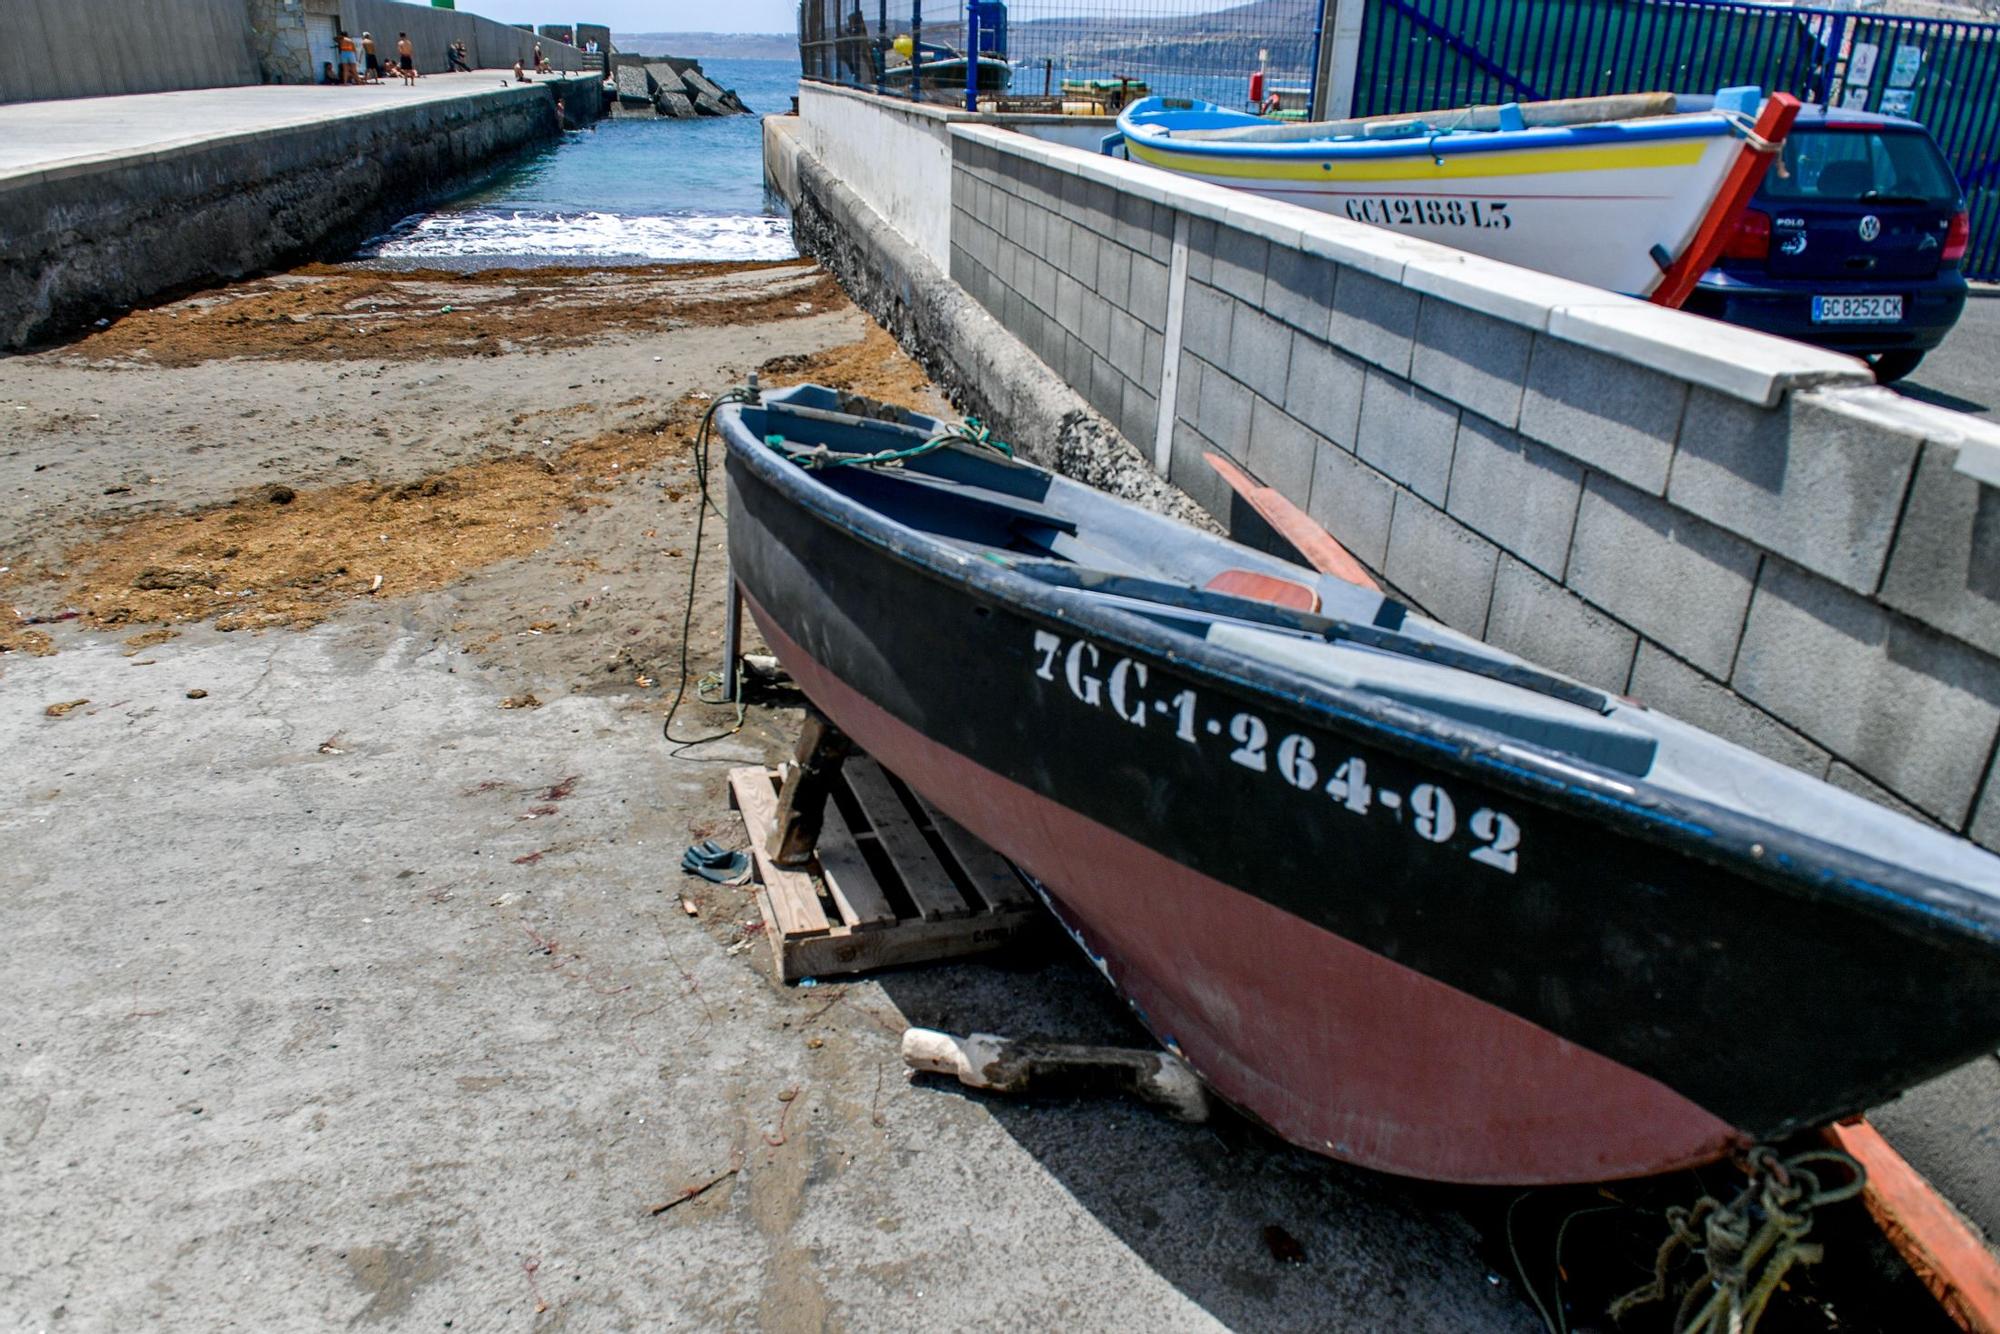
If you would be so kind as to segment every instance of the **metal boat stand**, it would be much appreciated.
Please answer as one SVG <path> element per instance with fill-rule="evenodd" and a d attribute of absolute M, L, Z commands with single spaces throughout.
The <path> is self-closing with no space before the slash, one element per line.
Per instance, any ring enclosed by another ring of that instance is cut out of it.
<path fill-rule="evenodd" d="M 742 654 L 741 649 L 743 597 L 740 584 L 734 579 L 733 563 L 726 569 L 727 589 L 725 596 L 724 655 L 723 661 L 721 698 L 724 703 L 741 703 Z"/>

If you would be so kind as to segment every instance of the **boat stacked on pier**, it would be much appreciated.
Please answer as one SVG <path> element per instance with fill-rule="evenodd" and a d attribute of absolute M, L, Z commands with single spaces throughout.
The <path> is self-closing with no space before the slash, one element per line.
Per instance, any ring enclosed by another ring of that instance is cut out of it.
<path fill-rule="evenodd" d="M 1197 101 L 1152 96 L 1126 106 L 1104 148 L 1171 173 L 1301 205 L 1625 293 L 1678 304 L 1719 255 L 1731 221 L 1753 196 L 1799 109 L 1797 99 L 1744 86 L 1697 99 L 1652 93 L 1476 107 L 1330 122 L 1275 121 Z"/>

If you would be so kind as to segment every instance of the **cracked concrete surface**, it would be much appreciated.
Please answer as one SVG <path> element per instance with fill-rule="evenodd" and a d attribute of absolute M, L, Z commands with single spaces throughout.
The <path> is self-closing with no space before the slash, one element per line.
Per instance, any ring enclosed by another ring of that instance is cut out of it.
<path fill-rule="evenodd" d="M 1489 1280 L 1469 1226 L 1409 1187 L 1292 1153 L 1246 1127 L 1190 1128 L 1124 1104 L 1008 1104 L 905 1078 L 895 1046 L 905 1022 L 1117 1039 L 1132 1036 L 1119 1007 L 1058 941 L 1023 956 L 782 990 L 764 972 L 761 943 L 731 955 L 727 924 L 755 916 L 739 889 L 705 893 L 700 920 L 681 911 L 677 855 L 695 827 L 723 825 L 722 764 L 668 758 L 652 707 L 576 694 L 534 711 L 497 709 L 498 682 L 464 673 L 449 641 L 418 629 L 352 620 L 299 634 L 225 635 L 198 629 L 135 660 L 109 641 L 70 634 L 56 657 L 8 660 L 1 688 L 0 927 L 11 946 L 0 1002 L 10 1019 L 0 1082 L 0 1195 L 12 1202 L 0 1264 L 0 1323 L 10 1327 L 765 1328 L 1530 1329 L 1512 1291 Z M 786 714 L 697 753 L 746 760 L 778 748 Z M 1307 1264 L 1277 1263 L 1260 1236 L 1274 1222 L 1303 1241 Z M 741 1172 L 669 1213 L 653 1208 L 735 1164 Z M 43 711 L 56 698 L 93 701 L 57 719 Z"/>
<path fill-rule="evenodd" d="M 1531 1331 L 1536 1323 L 1450 1195 L 1313 1159 L 1233 1120 L 1191 1128 L 1122 1102 L 1009 1103 L 903 1074 L 897 1044 L 906 1024 L 1096 1041 L 1146 1040 L 1060 934 L 1006 955 L 787 989 L 772 982 L 749 896 L 680 875 L 682 847 L 704 837 L 741 840 L 722 787 L 728 762 L 774 760 L 797 731 L 796 697 L 765 701 L 736 736 L 676 755 L 659 734 L 687 582 L 692 463 L 677 455 L 563 522 L 551 545 L 424 596 L 360 598 L 311 631 L 224 634 L 200 625 L 134 645 L 59 621 L 50 657 L 0 656 L 0 1185 L 0 1329 L 1146 1329 Z M 387 481 L 654 419 L 683 392 L 729 384 L 770 355 L 808 353 L 860 337 L 860 316 L 844 311 L 750 328 L 648 331 L 569 351 L 345 365 L 231 361 L 144 371 L 53 353 L 0 361 L 0 545 L 51 562 L 104 522 L 200 506 L 269 479 L 304 488 L 360 475 Z M 697 672 L 716 661 L 721 560 L 705 561 L 692 646 Z M 730 715 L 696 704 L 678 734 L 715 731 Z M 1301 1263 L 1273 1252 L 1270 1227 L 1300 1242 Z M 45 587 L 18 596 L 47 614 Z"/>

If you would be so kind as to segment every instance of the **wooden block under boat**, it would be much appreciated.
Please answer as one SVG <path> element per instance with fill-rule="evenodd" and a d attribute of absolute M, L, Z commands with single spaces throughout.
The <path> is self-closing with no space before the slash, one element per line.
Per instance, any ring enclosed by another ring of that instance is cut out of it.
<path fill-rule="evenodd" d="M 781 982 L 978 953 L 1007 943 L 1042 920 L 1037 899 L 1009 863 L 888 775 L 871 758 L 857 753 L 845 761 L 836 777 L 813 859 L 802 867 L 780 867 L 766 852 L 783 772 L 759 767 L 739 767 L 728 774 L 732 801 L 744 819 L 757 880 L 757 900 L 772 947 L 773 969 Z"/>

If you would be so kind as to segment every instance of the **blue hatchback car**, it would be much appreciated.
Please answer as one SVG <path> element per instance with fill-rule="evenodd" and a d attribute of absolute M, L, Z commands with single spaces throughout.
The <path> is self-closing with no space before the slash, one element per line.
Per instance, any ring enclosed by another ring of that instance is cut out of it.
<path fill-rule="evenodd" d="M 1736 224 L 1719 263 L 1704 276 L 1685 309 L 1740 325 L 1863 356 L 1883 383 L 1907 376 L 1958 321 L 1968 294 L 1961 266 L 1969 238 L 1969 221 L 1962 190 L 1937 145 L 1923 125 L 1896 117 L 1810 106 L 1804 108 L 1759 191 Z"/>

